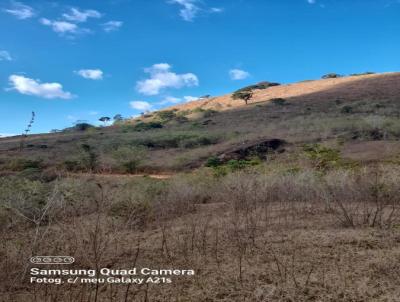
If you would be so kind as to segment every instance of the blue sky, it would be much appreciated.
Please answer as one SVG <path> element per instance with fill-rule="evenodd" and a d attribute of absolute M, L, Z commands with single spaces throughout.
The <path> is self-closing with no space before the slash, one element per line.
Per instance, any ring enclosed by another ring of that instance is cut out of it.
<path fill-rule="evenodd" d="M 34 133 L 69 127 L 78 119 L 96 123 L 99 117 L 121 114 L 125 117 L 187 101 L 206 94 L 215 95 L 224 94 L 249 84 L 265 80 L 286 83 L 309 79 L 315 79 L 328 72 L 347 74 L 366 71 L 384 72 L 400 70 L 400 1 L 396 0 L 160 0 L 46 1 L 6 1 L 0 0 L 0 134 L 20 134 L 30 120 L 30 111 L 35 111 L 37 117 L 33 129 Z"/>

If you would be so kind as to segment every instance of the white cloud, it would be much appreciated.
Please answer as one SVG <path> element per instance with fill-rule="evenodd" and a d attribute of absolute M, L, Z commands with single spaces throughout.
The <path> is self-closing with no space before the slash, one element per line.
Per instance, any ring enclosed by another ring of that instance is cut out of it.
<path fill-rule="evenodd" d="M 184 96 L 184 101 L 187 102 L 196 101 L 200 99 L 198 97 L 188 96 Z"/>
<path fill-rule="evenodd" d="M 316 0 L 308 0 L 306 1 L 310 4 L 315 4 L 316 2 Z"/>
<path fill-rule="evenodd" d="M 210 12 L 215 13 L 221 13 L 225 10 L 223 8 L 213 7 L 211 9 L 210 7 Z"/>
<path fill-rule="evenodd" d="M 229 72 L 230 78 L 233 80 L 242 80 L 247 78 L 251 75 L 249 73 L 243 70 L 237 69 L 231 69 Z"/>
<path fill-rule="evenodd" d="M 51 27 L 53 31 L 54 31 L 61 34 L 70 33 L 76 33 L 78 30 L 78 26 L 75 24 L 69 22 L 63 21 L 53 21 L 46 18 L 41 18 L 40 21 L 41 24 Z"/>
<path fill-rule="evenodd" d="M 12 15 L 21 20 L 30 18 L 34 16 L 35 14 L 35 12 L 33 8 L 20 2 L 14 1 L 11 2 L 11 7 L 7 9 L 3 9 L 3 11 Z"/>
<path fill-rule="evenodd" d="M 9 52 L 4 50 L 0 50 L 0 61 L 12 61 L 12 58 Z"/>
<path fill-rule="evenodd" d="M 160 102 L 158 103 L 161 105 L 171 104 L 175 104 L 187 102 L 194 101 L 200 99 L 197 97 L 189 96 L 185 96 L 182 98 L 173 97 L 171 96 L 167 96 Z"/>
<path fill-rule="evenodd" d="M 91 111 L 90 110 L 89 115 L 95 116 L 93 115 L 97 115 L 100 113 L 96 111 Z"/>
<path fill-rule="evenodd" d="M 159 64 L 154 64 L 152 67 L 144 69 L 146 73 L 150 74 L 150 78 L 137 82 L 136 88 L 141 94 L 148 95 L 155 95 L 159 94 L 161 90 L 168 88 L 176 88 L 176 89 L 184 87 L 198 86 L 199 81 L 196 75 L 192 73 L 181 74 L 177 74 L 170 71 L 171 67 L 168 63 L 161 63 Z"/>
<path fill-rule="evenodd" d="M 102 71 L 99 69 L 82 69 L 78 71 L 75 71 L 75 73 L 86 79 L 96 80 L 100 80 L 103 79 L 103 71 Z"/>
<path fill-rule="evenodd" d="M 144 101 L 134 101 L 130 102 L 130 107 L 137 110 L 146 111 L 150 110 L 152 107 L 153 106 L 149 103 Z"/>
<path fill-rule="evenodd" d="M 223 8 L 216 7 L 206 8 L 202 0 L 169 0 L 168 3 L 172 4 L 176 4 L 180 5 L 179 15 L 181 16 L 183 20 L 190 22 L 194 20 L 198 15 L 200 12 L 211 13 L 219 13 L 223 12 Z"/>
<path fill-rule="evenodd" d="M 188 21 L 193 21 L 193 20 L 197 15 L 200 10 L 200 8 L 197 4 L 199 0 L 170 0 L 169 2 L 173 4 L 177 4 L 181 6 L 181 8 L 179 12 L 183 20 Z"/>
<path fill-rule="evenodd" d="M 82 22 L 86 22 L 88 18 L 101 18 L 102 14 L 99 12 L 95 10 L 84 10 L 80 11 L 79 9 L 75 8 L 71 8 L 69 13 L 64 13 L 62 16 L 67 20 L 73 22 L 81 23 Z"/>
<path fill-rule="evenodd" d="M 182 102 L 182 100 L 183 99 L 170 96 L 168 96 L 163 99 L 163 100 L 158 103 L 162 105 L 169 104 L 176 104 Z"/>
<path fill-rule="evenodd" d="M 109 32 L 116 31 L 123 25 L 123 22 L 121 21 L 109 21 L 107 22 L 102 24 L 103 29 L 105 32 Z"/>
<path fill-rule="evenodd" d="M 39 80 L 35 80 L 21 75 L 11 75 L 9 78 L 9 84 L 12 86 L 7 90 L 15 90 L 22 94 L 27 95 L 31 95 L 48 99 L 53 99 L 57 98 L 66 99 L 70 99 L 74 97 L 70 92 L 63 91 L 63 86 L 58 83 L 42 83 L 41 84 Z"/>
<path fill-rule="evenodd" d="M 3 137 L 4 138 L 5 137 L 9 137 L 14 136 L 17 134 L 5 133 L 0 133 L 0 138 Z"/>

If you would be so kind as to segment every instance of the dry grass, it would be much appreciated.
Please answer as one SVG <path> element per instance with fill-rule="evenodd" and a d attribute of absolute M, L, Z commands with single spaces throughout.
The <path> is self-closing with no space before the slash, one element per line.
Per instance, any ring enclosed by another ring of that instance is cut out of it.
<path fill-rule="evenodd" d="M 254 104 L 241 106 L 227 96 L 190 104 L 211 108 L 218 107 L 219 112 L 197 112 L 187 115 L 188 119 L 174 120 L 164 124 L 164 128 L 142 132 L 126 131 L 129 127 L 108 127 L 89 131 L 29 136 L 23 150 L 19 150 L 19 138 L 0 139 L 0 296 L 3 301 L 80 301 L 84 302 L 117 301 L 397 301 L 400 294 L 399 206 L 400 174 L 397 146 L 400 135 L 398 89 L 399 73 L 314 81 L 276 87 L 255 92 Z M 70 268 L 98 269 L 102 267 L 124 269 L 136 267 L 194 269 L 195 276 L 172 277 L 172 284 L 78 284 L 49 285 L 28 283 L 31 255 L 71 255 L 77 260 Z M 229 163 L 223 167 L 192 169 L 203 165 L 207 158 L 265 138 L 279 138 L 287 141 L 285 153 L 269 154 L 265 163 L 239 170 Z M 139 173 L 182 171 L 191 172 L 160 179 L 122 175 L 121 167 L 126 167 L 125 157 L 112 158 L 116 148 L 142 149 L 147 148 L 141 157 Z M 306 143 L 322 143 L 310 151 L 302 146 Z M 274 98 L 286 98 L 286 102 L 279 104 L 268 101 Z M 68 165 L 79 168 L 66 173 Z"/>
<path fill-rule="evenodd" d="M 2 295 L 6 301 L 308 301 L 395 301 L 400 293 L 398 230 L 400 221 L 398 198 L 400 170 L 382 166 L 354 171 L 335 170 L 323 175 L 311 170 L 295 173 L 268 170 L 233 173 L 216 181 L 206 170 L 197 175 L 183 175 L 164 181 L 147 179 L 110 181 L 94 178 L 78 185 L 74 179 L 61 179 L 48 189 L 47 202 L 31 220 L 16 214 L 21 208 L 15 208 L 8 214 L 13 221 L 3 223 L 1 256 Z M 64 254 L 76 257 L 74 268 L 96 268 L 100 267 L 121 268 L 141 267 L 195 269 L 195 277 L 173 277 L 173 284 L 131 285 L 104 284 L 94 285 L 30 285 L 27 281 L 28 257 L 42 254 Z"/>
<path fill-rule="evenodd" d="M 386 73 L 382 74 L 377 74 L 358 76 L 353 76 L 338 78 L 320 80 L 306 81 L 284 85 L 271 87 L 264 90 L 255 90 L 253 97 L 249 103 L 267 102 L 271 100 L 280 98 L 292 100 L 326 100 L 342 98 L 346 100 L 361 100 L 373 97 L 379 97 L 380 92 L 388 96 L 395 97 L 399 92 L 397 85 L 400 75 L 399 73 Z M 220 97 L 216 97 L 209 99 L 190 102 L 186 104 L 174 106 L 170 109 L 189 110 L 196 108 L 200 108 L 220 110 L 229 110 L 236 107 L 244 107 L 244 101 L 240 100 L 232 100 L 231 93 Z"/>

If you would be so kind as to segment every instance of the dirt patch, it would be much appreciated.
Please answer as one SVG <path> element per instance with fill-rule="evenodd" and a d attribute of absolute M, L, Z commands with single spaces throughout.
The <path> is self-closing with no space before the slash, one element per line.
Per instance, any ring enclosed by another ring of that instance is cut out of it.
<path fill-rule="evenodd" d="M 400 153 L 400 142 L 396 141 L 366 141 L 362 142 L 352 142 L 345 144 L 342 150 L 342 156 L 347 159 L 355 160 L 360 161 L 381 161 L 384 159 L 388 159 Z"/>

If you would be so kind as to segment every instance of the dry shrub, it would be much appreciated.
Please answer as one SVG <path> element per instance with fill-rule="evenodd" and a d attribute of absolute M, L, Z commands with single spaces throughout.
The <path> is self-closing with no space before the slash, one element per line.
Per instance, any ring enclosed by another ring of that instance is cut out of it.
<path fill-rule="evenodd" d="M 391 230 L 377 229 L 391 227 L 398 222 L 397 204 L 399 169 L 392 167 L 378 167 L 353 171 L 337 170 L 323 174 L 310 170 L 291 172 L 250 170 L 233 173 L 218 179 L 203 170 L 193 175 L 183 175 L 164 181 L 142 178 L 128 180 L 64 179 L 46 184 L 46 203 L 40 210 L 46 209 L 47 222 L 20 231 L 14 223 L 3 235 L 11 238 L 2 246 L 0 268 L 4 272 L 10 272 L 4 286 L 10 292 L 33 292 L 26 301 L 78 301 L 93 301 L 97 295 L 99 301 L 109 301 L 112 295 L 115 301 L 128 301 L 148 295 L 149 300 L 170 300 L 182 294 L 185 300 L 200 301 L 206 296 L 208 300 L 251 301 L 306 301 L 312 299 L 339 301 L 363 300 L 368 290 L 358 288 L 357 284 L 363 271 L 353 269 L 353 263 L 363 263 L 364 258 L 379 259 L 359 251 L 366 251 L 372 254 L 378 251 L 375 241 L 383 247 L 385 242 L 395 245 L 396 235 L 385 237 L 372 235 L 363 225 L 377 228 L 372 232 L 388 234 Z M 133 286 L 89 285 L 59 288 L 30 285 L 26 283 L 17 288 L 18 282 L 26 272 L 26 263 L 20 261 L 33 255 L 62 253 L 77 258 L 76 267 L 104 267 L 119 268 L 140 266 L 194 268 L 197 276 L 192 279 L 175 280 L 173 286 L 142 288 Z M 386 255 L 389 249 L 385 249 L 385 263 L 376 263 L 370 268 L 377 277 L 385 277 L 383 270 L 395 271 L 393 258 Z M 17 180 L 8 181 L 0 193 L 4 201 L 14 197 Z M 26 194 L 20 194 L 20 200 L 28 204 L 33 201 L 32 189 Z M 41 185 L 18 180 L 27 188 Z M 343 226 L 353 226 L 355 231 L 338 227 L 338 223 Z M 367 235 L 362 241 L 358 235 L 363 232 Z M 390 287 L 394 283 L 387 277 Z"/>
<path fill-rule="evenodd" d="M 220 199 L 229 201 L 232 205 L 235 213 L 238 209 L 247 212 L 251 209 L 256 212 L 260 212 L 260 208 L 266 210 L 266 204 L 274 205 L 279 204 L 286 217 L 301 214 L 304 210 L 313 212 L 322 210 L 331 212 L 340 224 L 347 227 L 363 226 L 380 227 L 389 227 L 398 220 L 398 213 L 399 205 L 398 196 L 400 189 L 400 185 L 397 180 L 400 176 L 400 170 L 393 167 L 377 167 L 375 168 L 366 168 L 359 170 L 338 170 L 330 171 L 325 175 L 312 171 L 307 171 L 295 174 L 249 174 L 248 172 L 232 174 L 225 178 L 220 195 Z"/>
<path fill-rule="evenodd" d="M 356 173 L 349 171 L 333 172 L 326 176 L 326 190 L 325 200 L 328 205 L 342 225 L 353 227 L 363 225 L 373 227 L 389 227 L 398 220 L 397 216 L 399 207 L 398 195 L 400 191 L 400 184 L 395 180 L 400 178 L 400 171 L 394 167 L 377 167 L 372 169 L 366 168 Z"/>

